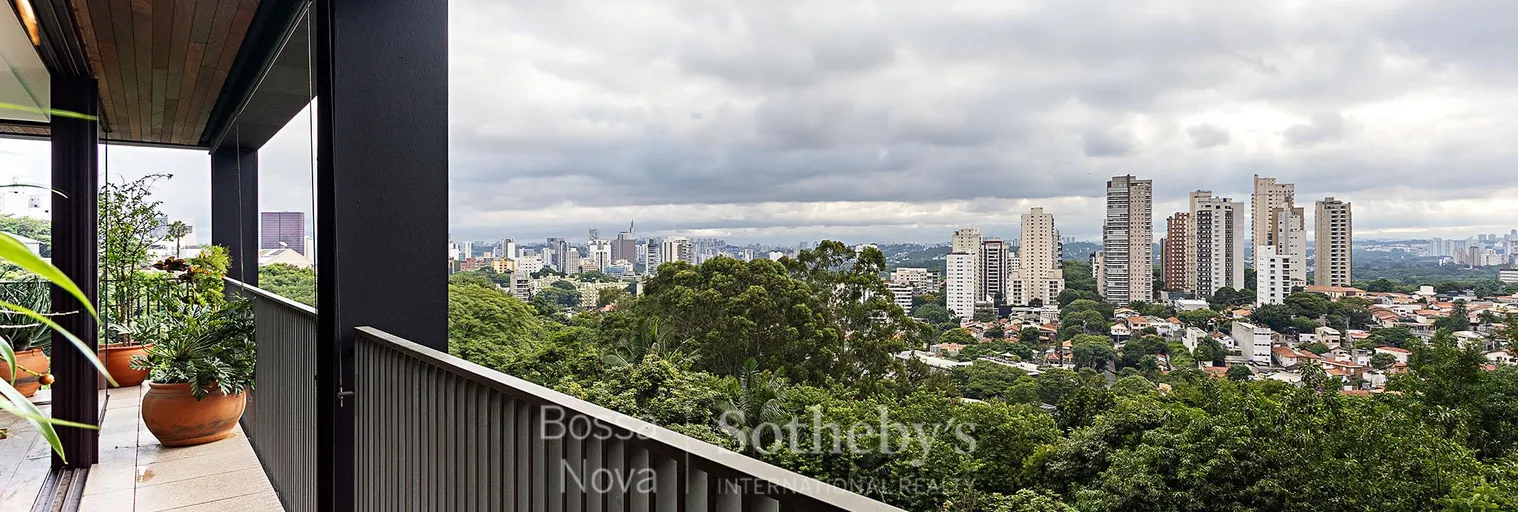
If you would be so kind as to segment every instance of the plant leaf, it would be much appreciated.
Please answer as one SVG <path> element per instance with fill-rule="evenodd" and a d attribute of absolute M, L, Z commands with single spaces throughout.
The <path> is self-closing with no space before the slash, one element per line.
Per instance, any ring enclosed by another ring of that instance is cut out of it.
<path fill-rule="evenodd" d="M 61 458 L 65 457 L 62 449 L 61 442 L 49 419 L 8 382 L 0 384 L 0 393 L 6 400 L 0 403 L 0 408 L 9 411 L 34 425 L 38 432 Z"/>
<path fill-rule="evenodd" d="M 16 356 L 9 340 L 0 337 L 0 357 L 3 357 L 10 370 L 10 377 L 7 383 L 13 385 L 16 377 L 19 373 L 19 369 L 16 362 Z"/>
<path fill-rule="evenodd" d="M 97 356 L 96 349 L 87 345 L 79 338 L 47 317 L 23 306 L 3 301 L 0 301 L 0 306 L 19 312 L 44 324 L 55 331 L 64 335 L 81 353 L 85 354 L 87 358 L 97 370 L 113 385 L 117 384 Z"/>
<path fill-rule="evenodd" d="M 57 109 L 46 109 L 4 102 L 0 102 L 0 109 L 5 109 L 60 116 L 62 117 L 89 120 L 96 120 L 98 117 L 72 111 Z"/>
<path fill-rule="evenodd" d="M 67 198 L 67 195 L 60 191 L 46 186 L 31 184 L 14 183 L 12 184 L 6 184 L 0 185 L 0 188 L 33 188 L 49 190 L 52 193 L 61 197 Z"/>
<path fill-rule="evenodd" d="M 7 233 L 0 232 L 0 259 L 13 263 L 51 282 L 67 291 L 77 299 L 94 318 L 100 318 L 90 300 L 69 278 L 53 265 L 32 252 L 23 244 L 13 236 Z"/>

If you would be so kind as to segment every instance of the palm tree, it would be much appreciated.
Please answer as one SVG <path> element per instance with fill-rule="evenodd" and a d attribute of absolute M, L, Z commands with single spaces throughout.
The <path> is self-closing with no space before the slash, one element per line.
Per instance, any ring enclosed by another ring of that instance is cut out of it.
<path fill-rule="evenodd" d="M 602 361 L 610 367 L 623 367 L 641 364 L 649 355 L 676 362 L 684 362 L 692 357 L 684 351 L 685 343 L 678 343 L 671 341 L 671 333 L 658 318 L 640 320 L 637 330 L 632 335 L 617 340 L 615 346 L 602 354 Z"/>
<path fill-rule="evenodd" d="M 182 221 L 174 221 L 167 226 L 167 236 L 175 241 L 175 257 L 178 258 L 182 257 L 180 244 L 183 237 L 188 235 L 190 231 L 190 226 Z"/>
<path fill-rule="evenodd" d="M 736 429 L 741 433 L 741 442 L 743 450 L 752 452 L 755 448 L 747 441 L 752 440 L 758 445 L 759 441 L 754 439 L 755 429 L 766 423 L 778 423 L 784 419 L 784 413 L 779 404 L 785 390 L 784 367 L 771 372 L 758 370 L 756 359 L 748 358 L 737 377 L 727 377 L 722 384 L 722 390 L 726 397 L 717 403 L 719 419 L 725 426 Z"/>

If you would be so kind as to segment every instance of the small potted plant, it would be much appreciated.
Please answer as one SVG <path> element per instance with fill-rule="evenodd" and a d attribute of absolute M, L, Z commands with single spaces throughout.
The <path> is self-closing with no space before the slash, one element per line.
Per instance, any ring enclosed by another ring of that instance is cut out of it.
<path fill-rule="evenodd" d="M 31 397 L 43 386 L 52 383 L 53 378 L 49 372 L 50 364 L 46 351 L 50 346 L 52 332 L 46 325 L 9 308 L 0 311 L 0 349 L 0 359 L 0 379 L 8 382 L 25 397 Z M 47 312 L 50 308 L 50 292 L 48 282 L 39 280 L 0 283 L 0 301 L 21 306 L 36 312 Z"/>
<path fill-rule="evenodd" d="M 153 341 L 145 354 L 134 359 L 131 366 L 148 372 L 151 381 L 141 403 L 141 414 L 144 423 L 164 446 L 188 446 L 216 441 L 230 436 L 245 408 L 245 391 L 252 389 L 256 358 L 251 303 L 245 299 L 226 303 L 224 307 L 191 306 L 182 314 L 151 314 L 155 329 L 143 332 Z"/>

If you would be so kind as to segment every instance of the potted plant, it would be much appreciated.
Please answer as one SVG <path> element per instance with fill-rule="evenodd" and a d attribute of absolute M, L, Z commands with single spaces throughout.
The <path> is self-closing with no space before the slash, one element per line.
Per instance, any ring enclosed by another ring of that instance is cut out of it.
<path fill-rule="evenodd" d="M 0 311 L 0 342 L 6 345 L 14 356 L 15 367 L 8 363 L 5 358 L 0 358 L 0 379 L 8 382 L 25 397 L 31 397 L 44 385 L 51 384 L 50 365 L 46 350 L 50 348 L 52 331 L 48 326 L 15 310 L 5 309 Z M 21 306 L 35 312 L 48 311 L 50 307 L 50 290 L 47 282 L 40 279 L 0 283 L 0 301 Z M 0 346 L 0 351 L 7 350 Z"/>
<path fill-rule="evenodd" d="M 143 331 L 152 341 L 145 354 L 134 359 L 131 366 L 148 372 L 151 382 L 141 404 L 141 415 L 144 423 L 164 446 L 186 446 L 207 443 L 229 437 L 245 409 L 245 391 L 252 389 L 256 356 L 251 302 L 237 299 L 218 309 L 207 306 L 191 306 L 182 314 L 155 313 L 144 319 L 153 329 Z"/>
<path fill-rule="evenodd" d="M 146 331 L 162 328 L 162 322 L 142 321 L 159 313 L 184 315 L 189 308 L 199 307 L 215 309 L 225 305 L 223 282 L 229 260 L 226 249 L 220 246 L 209 246 L 201 250 L 198 256 L 188 259 L 169 257 L 155 263 L 150 267 L 160 272 L 134 276 L 117 296 L 130 298 L 129 302 L 136 305 L 125 317 L 136 316 L 125 323 L 112 324 L 109 339 L 99 354 L 120 386 L 139 386 L 147 377 L 147 372 L 132 368 L 130 362 L 151 348 L 149 340 L 156 334 Z"/>

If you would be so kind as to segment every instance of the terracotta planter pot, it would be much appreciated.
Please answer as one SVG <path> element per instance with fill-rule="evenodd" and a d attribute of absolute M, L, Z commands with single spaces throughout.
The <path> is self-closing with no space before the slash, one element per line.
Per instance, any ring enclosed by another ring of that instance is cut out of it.
<path fill-rule="evenodd" d="M 147 393 L 143 395 L 141 406 L 142 421 L 163 446 L 186 446 L 202 444 L 224 439 L 233 435 L 233 430 L 244 411 L 246 402 L 243 394 L 228 396 L 217 390 L 212 390 L 201 400 L 197 401 L 193 395 L 188 384 L 165 384 L 151 382 Z"/>
<path fill-rule="evenodd" d="M 148 371 L 131 369 L 129 365 L 131 360 L 134 356 L 141 355 L 145 356 L 146 349 L 152 346 L 148 345 L 107 345 L 100 348 L 99 355 L 111 376 L 117 383 L 117 387 L 126 387 L 139 386 L 148 377 Z"/>
<path fill-rule="evenodd" d="M 17 364 L 21 369 L 15 377 L 14 386 L 23 396 L 32 397 L 42 387 L 44 376 L 48 376 L 50 364 L 49 360 L 42 349 L 34 349 L 16 353 Z M 0 379 L 9 382 L 12 377 L 12 368 L 2 360 L 0 360 Z"/>

